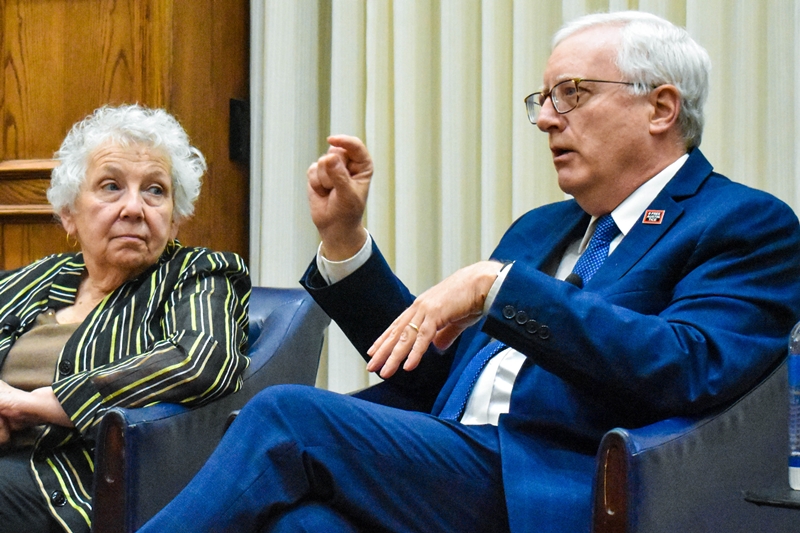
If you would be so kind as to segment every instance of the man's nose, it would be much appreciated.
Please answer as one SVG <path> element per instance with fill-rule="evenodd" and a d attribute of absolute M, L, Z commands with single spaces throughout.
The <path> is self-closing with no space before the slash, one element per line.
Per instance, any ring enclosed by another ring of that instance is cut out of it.
<path fill-rule="evenodd" d="M 552 97 L 547 97 L 540 107 L 540 109 L 536 124 L 541 131 L 546 132 L 554 127 L 558 127 L 561 120 L 561 115 L 556 111 L 552 101 Z"/>

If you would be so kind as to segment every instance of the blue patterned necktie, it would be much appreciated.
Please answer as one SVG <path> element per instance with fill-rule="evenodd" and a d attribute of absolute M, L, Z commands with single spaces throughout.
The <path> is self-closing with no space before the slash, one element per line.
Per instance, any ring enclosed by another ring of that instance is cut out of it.
<path fill-rule="evenodd" d="M 620 231 L 609 213 L 600 217 L 597 221 L 595 230 L 586 249 L 577 262 L 573 270 L 582 280 L 584 284 L 588 283 L 591 278 L 597 271 L 608 256 L 610 244 Z"/>
<path fill-rule="evenodd" d="M 439 418 L 456 421 L 460 419 L 465 409 L 468 399 L 479 376 L 490 359 L 507 347 L 501 341 L 493 341 L 480 350 L 467 365 L 457 382 L 440 413 Z"/>

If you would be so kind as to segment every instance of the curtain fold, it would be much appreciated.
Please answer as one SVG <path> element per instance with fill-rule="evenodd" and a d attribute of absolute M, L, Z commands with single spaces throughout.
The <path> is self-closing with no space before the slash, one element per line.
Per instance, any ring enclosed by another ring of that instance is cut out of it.
<path fill-rule="evenodd" d="M 316 252 L 318 236 L 309 216 L 305 188 L 305 170 L 327 147 L 325 139 L 330 133 L 346 133 L 364 138 L 375 160 L 375 173 L 367 207 L 365 223 L 393 268 L 412 291 L 419 293 L 461 267 L 487 257 L 507 226 L 525 211 L 565 197 L 556 184 L 546 137 L 526 119 L 523 98 L 540 87 L 552 35 L 565 20 L 599 10 L 638 9 L 653 12 L 685 27 L 708 50 L 713 64 L 702 149 L 717 170 L 737 181 L 769 191 L 798 209 L 800 202 L 800 106 L 795 104 L 800 75 L 800 0 L 293 0 L 252 0 L 251 5 L 251 262 L 254 284 L 293 287 Z M 331 326 L 318 386 L 342 392 L 352 391 L 375 381 L 340 330 Z"/>

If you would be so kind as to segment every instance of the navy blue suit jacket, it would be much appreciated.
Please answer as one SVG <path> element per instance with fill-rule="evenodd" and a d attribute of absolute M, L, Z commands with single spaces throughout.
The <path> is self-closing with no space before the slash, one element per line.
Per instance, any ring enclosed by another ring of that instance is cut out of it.
<path fill-rule="evenodd" d="M 672 416 L 700 414 L 735 400 L 782 360 L 789 330 L 800 317 L 800 229 L 792 209 L 772 196 L 733 182 L 715 172 L 697 148 L 648 209 L 664 211 L 659 224 L 637 223 L 583 290 L 543 273 L 586 228 L 590 217 L 571 199 L 529 211 L 510 227 L 491 257 L 515 261 L 486 319 L 464 332 L 456 345 L 442 354 L 431 348 L 416 371 L 400 373 L 383 384 L 386 403 L 438 413 L 468 360 L 494 336 L 528 357 L 514 384 L 509 413 L 501 416 L 498 427 L 506 499 L 512 532 L 589 531 L 594 455 L 602 435 L 612 427 L 637 427 Z M 325 286 L 313 262 L 302 282 L 362 353 L 414 298 L 392 272 L 375 246 L 371 260 L 352 275 L 331 286 Z"/>

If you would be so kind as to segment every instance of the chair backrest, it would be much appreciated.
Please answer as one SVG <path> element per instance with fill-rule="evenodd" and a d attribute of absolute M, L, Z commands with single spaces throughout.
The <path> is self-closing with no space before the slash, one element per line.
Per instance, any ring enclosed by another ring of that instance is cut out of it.
<path fill-rule="evenodd" d="M 288 383 L 314 385 L 318 366 L 322 339 L 321 333 L 331 320 L 313 300 L 304 289 L 253 287 L 250 300 L 249 317 L 249 354 L 251 362 L 243 377 L 243 388 L 238 394 L 250 396 L 267 386 L 279 383 Z M 285 357 L 286 353 L 314 353 L 317 357 Z M 300 324 L 302 329 L 299 333 L 293 329 L 293 324 Z M 280 336 L 275 332 L 284 332 Z"/>
<path fill-rule="evenodd" d="M 249 333 L 250 345 L 252 346 L 254 340 L 258 339 L 263 329 L 264 323 L 277 307 L 293 302 L 299 301 L 307 298 L 307 295 L 303 289 L 296 288 L 286 289 L 254 286 L 252 288 L 249 305 Z"/>

